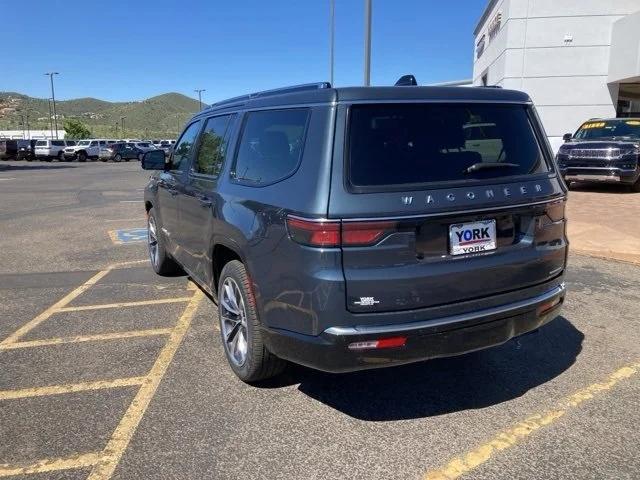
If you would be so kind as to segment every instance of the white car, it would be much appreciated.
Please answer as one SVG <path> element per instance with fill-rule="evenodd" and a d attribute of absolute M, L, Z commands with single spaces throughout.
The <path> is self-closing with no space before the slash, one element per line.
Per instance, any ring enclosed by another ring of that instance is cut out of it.
<path fill-rule="evenodd" d="M 64 155 L 65 159 L 70 160 L 76 159 L 80 162 L 84 162 L 90 159 L 95 160 L 99 158 L 100 152 L 100 148 L 108 146 L 108 140 L 104 139 L 88 139 L 78 141 L 76 145 L 71 147 L 66 147 L 64 150 Z"/>
<path fill-rule="evenodd" d="M 73 146 L 76 142 L 61 140 L 38 140 L 35 145 L 35 157 L 40 160 L 51 161 L 56 158 L 60 161 L 64 161 L 64 149 L 68 146 Z"/>

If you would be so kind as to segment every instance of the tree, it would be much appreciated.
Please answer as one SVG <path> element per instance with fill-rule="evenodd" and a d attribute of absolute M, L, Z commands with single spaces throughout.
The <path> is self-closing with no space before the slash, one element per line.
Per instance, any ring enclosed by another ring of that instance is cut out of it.
<path fill-rule="evenodd" d="M 74 119 L 66 119 L 64 122 L 64 129 L 68 138 L 81 139 L 90 138 L 92 135 L 91 131 L 84 124 L 78 120 Z"/>

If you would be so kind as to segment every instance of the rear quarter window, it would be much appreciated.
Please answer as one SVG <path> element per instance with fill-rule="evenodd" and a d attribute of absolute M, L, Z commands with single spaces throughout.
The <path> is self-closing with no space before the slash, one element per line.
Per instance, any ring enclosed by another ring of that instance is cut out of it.
<path fill-rule="evenodd" d="M 307 126 L 310 115 L 310 108 L 299 109 L 256 111 L 247 113 L 243 125 L 240 141 L 231 175 L 234 180 L 240 183 L 255 186 L 261 186 L 275 183 L 284 179 L 293 174 L 297 170 L 302 154 L 305 141 Z"/>
<path fill-rule="evenodd" d="M 350 108 L 347 153 L 347 172 L 349 183 L 354 187 L 367 187 L 400 186 L 490 179 L 548 172 L 549 168 L 543 156 L 527 112 L 527 105 L 461 104 L 424 104 L 393 104 L 355 105 Z"/>

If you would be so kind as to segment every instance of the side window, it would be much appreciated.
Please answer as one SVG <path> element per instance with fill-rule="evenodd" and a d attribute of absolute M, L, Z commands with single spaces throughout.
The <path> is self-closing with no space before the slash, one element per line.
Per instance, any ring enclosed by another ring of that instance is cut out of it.
<path fill-rule="evenodd" d="M 171 171 L 182 171 L 188 163 L 189 156 L 194 144 L 200 128 L 200 121 L 197 121 L 188 126 L 176 144 L 171 160 Z"/>
<path fill-rule="evenodd" d="M 273 183 L 283 179 L 293 173 L 297 168 L 301 157 L 305 139 L 306 128 L 310 113 L 309 109 L 276 110 L 251 112 L 247 114 L 244 124 L 239 147 L 232 175 L 236 180 L 257 185 Z"/>
<path fill-rule="evenodd" d="M 218 176 L 222 167 L 226 151 L 225 138 L 226 131 L 229 123 L 230 115 L 226 115 L 209 118 L 206 123 L 200 141 L 198 152 L 193 167 L 193 172 L 214 176 Z"/>
<path fill-rule="evenodd" d="M 89 145 L 91 147 L 97 146 L 98 142 L 94 141 L 91 141 Z"/>

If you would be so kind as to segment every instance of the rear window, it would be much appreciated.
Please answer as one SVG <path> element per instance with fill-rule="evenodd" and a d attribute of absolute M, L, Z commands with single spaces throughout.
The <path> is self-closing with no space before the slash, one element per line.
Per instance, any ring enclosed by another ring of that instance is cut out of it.
<path fill-rule="evenodd" d="M 275 110 L 251 112 L 247 114 L 232 175 L 236 180 L 253 185 L 262 185 L 269 184 L 282 180 L 295 172 L 298 166 L 302 153 L 309 114 L 309 109 L 292 109 L 290 110 Z"/>
<path fill-rule="evenodd" d="M 513 105 L 465 104 L 380 104 L 351 106 L 348 151 L 348 174 L 350 182 L 353 186 L 369 187 L 486 179 L 547 172 L 548 166 L 544 160 L 527 113 L 526 106 Z"/>

